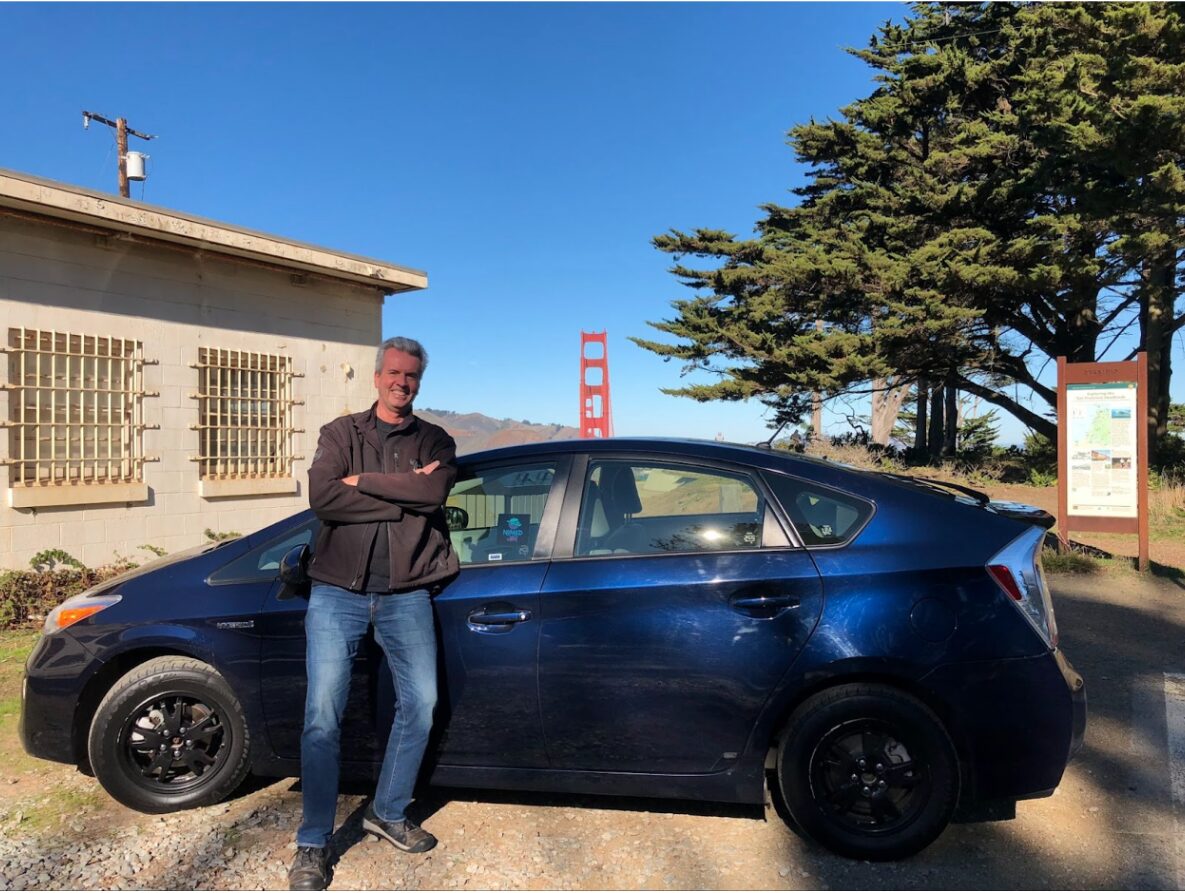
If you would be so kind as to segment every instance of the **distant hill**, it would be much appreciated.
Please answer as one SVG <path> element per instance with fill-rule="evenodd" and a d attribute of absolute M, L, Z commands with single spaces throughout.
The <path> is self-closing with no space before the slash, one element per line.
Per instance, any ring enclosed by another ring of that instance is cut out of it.
<path fill-rule="evenodd" d="M 575 439 L 579 437 L 579 430 L 574 427 L 552 424 L 537 424 L 524 420 L 494 419 L 479 413 L 458 413 L 446 410 L 432 409 L 417 409 L 415 413 L 428 421 L 441 426 L 453 436 L 457 443 L 459 453 L 473 453 L 481 450 L 518 444 L 546 441 Z"/>

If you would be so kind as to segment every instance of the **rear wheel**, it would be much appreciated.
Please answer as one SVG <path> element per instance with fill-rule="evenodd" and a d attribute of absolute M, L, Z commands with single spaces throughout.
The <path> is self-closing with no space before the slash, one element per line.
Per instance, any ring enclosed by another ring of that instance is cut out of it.
<path fill-rule="evenodd" d="M 188 657 L 159 657 L 142 664 L 121 678 L 102 700 L 92 722 L 88 742 L 89 761 L 100 783 L 113 797 L 131 808 L 150 813 L 160 813 L 216 803 L 230 794 L 244 779 L 249 767 L 249 736 L 241 705 L 222 676 L 209 665 Z"/>
<path fill-rule="evenodd" d="M 778 780 L 785 804 L 796 824 L 812 839 L 841 855 L 868 860 L 890 860 L 908 857 L 925 848 L 945 829 L 954 812 L 959 792 L 959 769 L 956 751 L 939 718 L 917 699 L 887 685 L 847 684 L 819 693 L 800 706 L 789 720 L 778 754 Z"/>

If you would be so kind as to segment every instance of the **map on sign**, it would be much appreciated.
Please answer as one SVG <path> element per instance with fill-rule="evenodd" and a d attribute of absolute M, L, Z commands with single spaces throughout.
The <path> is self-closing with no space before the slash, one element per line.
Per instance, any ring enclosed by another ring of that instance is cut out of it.
<path fill-rule="evenodd" d="M 1068 461 L 1067 476 L 1068 511 L 1070 515 L 1135 518 L 1138 512 L 1137 431 L 1136 386 L 1134 382 L 1115 382 L 1099 384 L 1072 384 L 1067 386 Z"/>

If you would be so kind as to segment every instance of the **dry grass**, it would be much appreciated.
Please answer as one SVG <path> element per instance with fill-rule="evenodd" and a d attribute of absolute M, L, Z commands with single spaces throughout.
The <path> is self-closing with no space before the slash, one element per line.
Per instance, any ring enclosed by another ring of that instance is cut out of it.
<path fill-rule="evenodd" d="M 862 445 L 850 444 L 832 444 L 826 441 L 811 441 L 805 448 L 804 453 L 809 456 L 867 470 L 901 473 L 908 471 L 904 463 L 888 454 L 879 454 Z"/>
<path fill-rule="evenodd" d="M 1089 555 L 1078 552 L 1070 551 L 1060 553 L 1047 549 L 1042 551 L 1042 565 L 1046 573 L 1055 574 L 1061 573 L 1080 574 L 1092 574 L 1100 572 L 1103 566 L 1099 561 Z"/>
<path fill-rule="evenodd" d="M 1164 531 L 1176 532 L 1185 537 L 1185 477 L 1177 475 L 1166 475 L 1161 478 L 1159 486 L 1149 492 L 1149 519 L 1150 527 Z"/>

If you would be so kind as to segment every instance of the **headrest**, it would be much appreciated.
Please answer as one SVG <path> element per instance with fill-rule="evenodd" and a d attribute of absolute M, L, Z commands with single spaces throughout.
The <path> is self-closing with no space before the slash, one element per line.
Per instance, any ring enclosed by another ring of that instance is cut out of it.
<path fill-rule="evenodd" d="M 613 510 L 617 513 L 624 515 L 631 515 L 641 511 L 641 505 L 631 468 L 627 465 L 604 465 L 602 489 Z"/>

